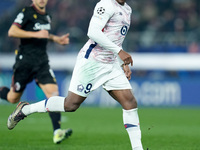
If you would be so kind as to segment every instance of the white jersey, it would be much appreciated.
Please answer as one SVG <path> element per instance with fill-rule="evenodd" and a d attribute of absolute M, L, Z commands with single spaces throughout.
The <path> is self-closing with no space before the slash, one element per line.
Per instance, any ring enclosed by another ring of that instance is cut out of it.
<path fill-rule="evenodd" d="M 130 6 L 126 3 L 124 5 L 120 5 L 116 0 L 100 0 L 95 7 L 93 15 L 89 25 L 88 34 L 89 38 L 90 38 L 80 51 L 79 55 L 81 55 L 87 59 L 91 59 L 102 62 L 103 63 L 113 63 L 117 60 L 116 58 L 118 57 L 118 53 L 122 48 L 122 44 L 129 28 L 130 27 L 130 23 L 132 10 Z"/>

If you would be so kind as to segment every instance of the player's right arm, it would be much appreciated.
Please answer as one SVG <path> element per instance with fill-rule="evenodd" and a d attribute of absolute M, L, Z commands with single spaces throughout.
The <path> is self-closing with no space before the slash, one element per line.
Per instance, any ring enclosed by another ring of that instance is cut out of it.
<path fill-rule="evenodd" d="M 120 47 L 114 43 L 104 34 L 102 30 L 105 26 L 108 21 L 112 16 L 114 13 L 114 8 L 109 5 L 110 4 L 106 2 L 108 1 L 99 1 L 95 7 L 92 18 L 91 18 L 89 26 L 87 35 L 88 35 L 90 39 L 91 39 L 97 43 L 101 46 L 113 52 L 114 53 L 118 54 L 119 58 L 123 61 L 121 62 L 120 60 L 120 64 L 129 64 L 133 65 L 133 61 L 131 55 L 126 52 Z"/>
<path fill-rule="evenodd" d="M 9 37 L 24 38 L 49 38 L 49 32 L 46 30 L 42 30 L 34 32 L 30 31 L 26 31 L 18 27 L 17 25 L 13 24 L 12 26 L 11 24 L 10 30 L 9 28 L 8 35 Z"/>

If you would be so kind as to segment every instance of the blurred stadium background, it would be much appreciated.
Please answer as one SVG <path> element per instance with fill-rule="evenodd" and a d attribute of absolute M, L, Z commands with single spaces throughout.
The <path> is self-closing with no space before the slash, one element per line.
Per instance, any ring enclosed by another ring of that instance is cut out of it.
<path fill-rule="evenodd" d="M 200 145 L 199 142 L 199 126 L 200 122 L 199 118 L 200 96 L 200 47 L 200 0 L 127 0 L 133 9 L 132 24 L 123 46 L 126 51 L 130 52 L 133 57 L 134 63 L 131 83 L 133 87 L 133 91 L 138 101 L 140 119 L 144 148 L 151 150 L 198 150 Z M 74 132 L 73 137 L 59 145 L 53 145 L 52 140 L 52 131 L 49 117 L 46 117 L 47 114 L 35 114 L 22 122 L 11 132 L 7 130 L 6 123 L 8 115 L 14 109 L 16 105 L 9 105 L 4 101 L 0 100 L 0 150 L 36 150 L 44 150 L 48 149 L 55 150 L 65 150 L 63 149 L 75 150 L 79 149 L 84 150 L 119 150 L 130 149 L 130 143 L 126 132 L 123 127 L 121 109 L 118 103 L 111 99 L 107 93 L 101 88 L 92 93 L 84 103 L 85 108 L 80 109 L 75 113 L 63 113 L 62 117 L 63 127 L 72 127 Z M 98 0 L 49 0 L 47 9 L 51 13 L 53 18 L 52 27 L 52 33 L 57 34 L 70 33 L 70 45 L 64 46 L 60 46 L 53 43 L 48 43 L 48 50 L 51 65 L 55 72 L 58 82 L 61 96 L 66 96 L 71 75 L 78 51 L 88 39 L 86 35 L 90 17 L 92 14 L 93 8 Z M 18 48 L 19 40 L 14 38 L 8 38 L 7 32 L 18 12 L 25 6 L 30 4 L 32 0 L 0 0 L 0 86 L 10 86 L 12 73 L 12 68 L 15 57 L 14 51 Z M 31 103 L 46 98 L 41 90 L 32 81 L 25 91 L 22 100 L 27 100 Z"/>
<path fill-rule="evenodd" d="M 133 9 L 132 24 L 124 44 L 124 49 L 132 54 L 134 62 L 132 69 L 133 73 L 131 81 L 135 95 L 140 106 L 200 106 L 200 38 L 200 1 L 194 0 L 127 0 Z M 60 94 L 63 96 L 67 95 L 67 91 L 72 71 L 76 58 L 78 52 L 88 38 L 86 35 L 90 17 L 97 0 L 49 0 L 47 9 L 53 17 L 52 28 L 52 33 L 57 34 L 70 33 L 70 45 L 64 46 L 60 46 L 50 42 L 48 45 L 48 51 L 50 58 L 50 63 L 56 74 L 60 90 Z M 11 82 L 12 70 L 11 70 L 15 57 L 14 51 L 18 48 L 19 40 L 14 38 L 8 38 L 7 32 L 18 12 L 25 6 L 30 4 L 32 0 L 1 0 L 0 5 L 0 86 L 6 85 L 9 86 Z M 84 105 L 107 106 L 119 106 L 116 102 L 111 99 L 105 91 L 100 88 L 92 93 L 84 103 Z M 22 100 L 27 100 L 31 102 L 40 100 L 45 97 L 35 83 L 30 83 L 23 96 Z M 0 99 L 0 103 L 4 103 Z"/>

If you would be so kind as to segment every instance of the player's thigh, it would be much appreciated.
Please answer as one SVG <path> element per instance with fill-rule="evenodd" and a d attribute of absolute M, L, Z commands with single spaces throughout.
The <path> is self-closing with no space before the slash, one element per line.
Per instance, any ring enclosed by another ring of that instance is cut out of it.
<path fill-rule="evenodd" d="M 40 65 L 37 70 L 35 74 L 35 77 L 37 84 L 44 84 L 42 85 L 49 84 L 56 84 L 56 78 L 54 73 L 53 70 L 52 70 L 47 62 L 42 62 L 44 63 Z"/>
<path fill-rule="evenodd" d="M 58 89 L 58 85 L 54 83 L 44 84 L 39 83 L 38 86 L 39 84 L 39 86 L 43 91 L 47 98 L 52 97 L 50 96 L 55 96 L 59 95 Z"/>
<path fill-rule="evenodd" d="M 54 73 L 52 69 L 50 69 L 50 67 L 48 63 L 43 63 L 37 71 L 36 76 L 36 81 L 38 85 L 43 91 L 47 98 L 52 97 L 50 96 L 55 96 L 59 94 L 58 91 L 58 87 L 56 81 L 56 79 Z"/>
<path fill-rule="evenodd" d="M 24 92 L 15 92 L 13 88 L 11 87 L 10 91 L 8 92 L 7 99 L 10 103 L 15 103 L 19 102 L 21 97 L 23 93 Z"/>
<path fill-rule="evenodd" d="M 27 84 L 33 80 L 33 78 L 32 65 L 30 65 L 26 62 L 28 61 L 23 60 L 21 61 L 17 60 L 13 68 L 12 84 L 11 85 L 14 92 L 18 93 L 22 93 L 26 87 Z"/>
<path fill-rule="evenodd" d="M 125 89 L 121 90 L 114 90 L 108 91 L 108 92 L 114 99 L 120 103 L 123 108 L 127 110 L 135 108 L 137 108 L 137 103 L 135 98 L 131 90 L 132 89 Z"/>

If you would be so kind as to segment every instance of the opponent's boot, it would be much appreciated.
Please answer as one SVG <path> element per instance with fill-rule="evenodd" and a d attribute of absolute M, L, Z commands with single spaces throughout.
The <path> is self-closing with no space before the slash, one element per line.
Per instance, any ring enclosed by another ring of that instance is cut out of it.
<path fill-rule="evenodd" d="M 72 129 L 57 129 L 57 130 L 54 136 L 53 137 L 53 142 L 56 144 L 58 144 L 62 142 L 62 141 L 70 136 L 71 136 L 72 132 Z"/>

